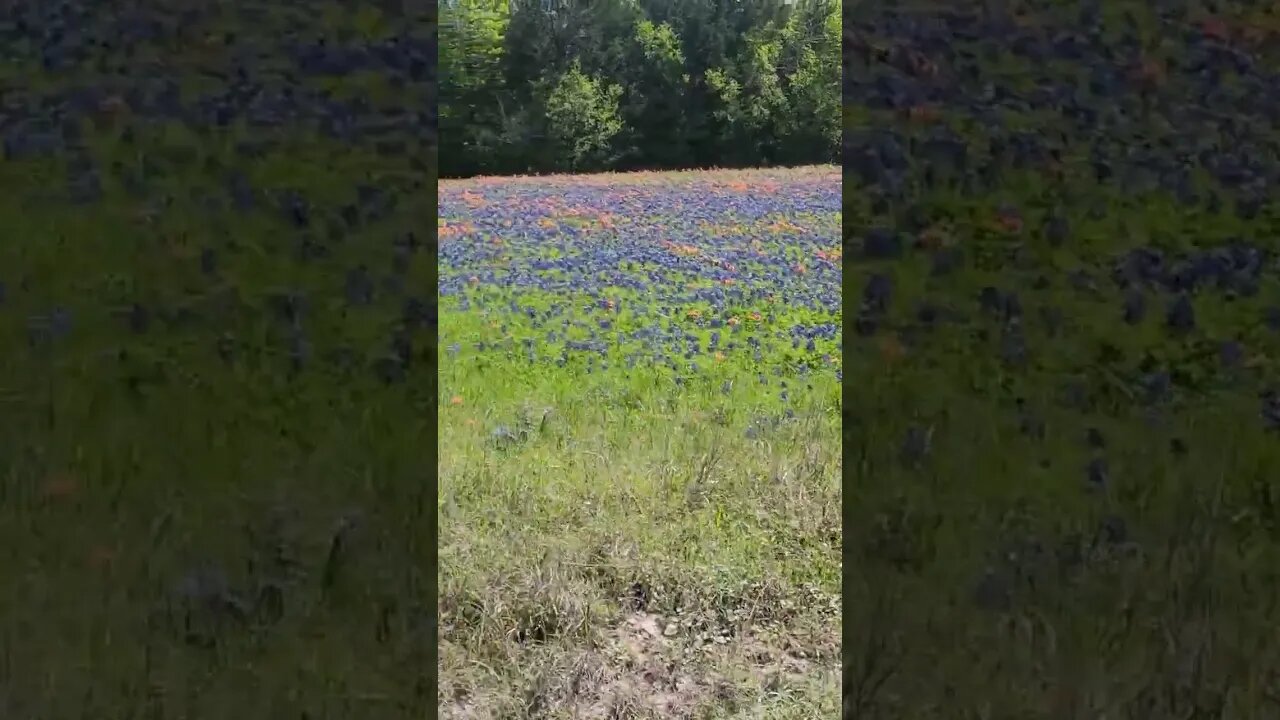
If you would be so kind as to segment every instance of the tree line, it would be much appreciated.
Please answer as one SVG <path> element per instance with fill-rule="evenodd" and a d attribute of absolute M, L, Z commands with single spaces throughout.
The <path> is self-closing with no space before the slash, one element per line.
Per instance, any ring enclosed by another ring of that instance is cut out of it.
<path fill-rule="evenodd" d="M 839 0 L 445 0 L 439 12 L 439 75 L 440 173 L 442 177 L 558 172 L 784 165 L 837 162 L 840 150 L 841 34 Z"/>

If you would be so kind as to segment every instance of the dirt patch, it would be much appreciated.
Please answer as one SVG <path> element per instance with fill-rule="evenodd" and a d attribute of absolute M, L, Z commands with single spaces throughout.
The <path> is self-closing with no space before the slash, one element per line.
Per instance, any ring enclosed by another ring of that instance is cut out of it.
<path fill-rule="evenodd" d="M 625 617 L 606 637 L 598 656 L 595 687 L 582 687 L 572 704 L 577 717 L 592 720 L 612 718 L 695 718 L 701 709 L 711 705 L 722 708 L 754 705 L 758 696 L 812 677 L 824 670 L 808 657 L 815 654 L 778 639 L 751 635 L 730 639 L 720 636 L 690 635 L 679 621 L 655 614 L 640 612 Z M 834 660 L 827 669 L 835 673 Z"/>
<path fill-rule="evenodd" d="M 682 665 L 670 639 L 663 635 L 668 625 L 661 616 L 641 612 L 628 617 L 609 634 L 611 674 L 598 690 L 595 706 L 587 709 L 594 712 L 587 717 L 616 717 L 619 710 L 626 710 L 636 714 L 651 713 L 674 718 L 691 717 L 694 710 L 711 695 L 708 681 L 698 669 Z"/>

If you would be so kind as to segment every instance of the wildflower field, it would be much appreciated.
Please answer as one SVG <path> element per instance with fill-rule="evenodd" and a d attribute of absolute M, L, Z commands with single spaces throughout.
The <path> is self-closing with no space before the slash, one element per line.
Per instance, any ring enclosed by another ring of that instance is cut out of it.
<path fill-rule="evenodd" d="M 421 718 L 434 711 L 432 435 L 435 372 L 432 231 L 435 199 L 430 86 L 436 53 L 433 18 L 387 3 L 308 3 L 17 2 L 0 11 L 0 255 L 0 718 Z"/>
<path fill-rule="evenodd" d="M 444 717 L 651 717 L 831 717 L 837 712 L 840 552 L 841 209 L 839 171 L 831 166 L 777 170 L 595 175 L 441 181 L 439 196 L 439 695 Z"/>
<path fill-rule="evenodd" d="M 845 6 L 844 218 L 846 266 L 844 595 L 846 718 L 1265 718 L 1280 713 L 1280 646 L 1275 641 L 1280 562 L 1280 285 L 1277 265 L 1280 87 L 1275 12 L 1251 3 L 1030 2 L 1007 3 L 863 3 Z"/>

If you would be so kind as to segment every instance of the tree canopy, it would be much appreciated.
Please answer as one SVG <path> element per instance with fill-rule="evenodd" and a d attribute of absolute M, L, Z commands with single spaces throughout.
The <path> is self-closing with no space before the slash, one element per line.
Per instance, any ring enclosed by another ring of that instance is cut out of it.
<path fill-rule="evenodd" d="M 788 165 L 836 162 L 840 147 L 841 27 L 838 0 L 448 0 L 440 10 L 440 173 L 442 177 L 527 173 Z"/>

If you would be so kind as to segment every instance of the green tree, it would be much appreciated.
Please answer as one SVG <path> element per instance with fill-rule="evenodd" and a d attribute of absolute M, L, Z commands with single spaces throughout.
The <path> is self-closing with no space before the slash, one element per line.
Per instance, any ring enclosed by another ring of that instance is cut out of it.
<path fill-rule="evenodd" d="M 439 29 L 439 94 L 438 105 L 440 130 L 445 139 L 441 153 L 443 172 L 465 174 L 501 170 L 499 161 L 504 153 L 504 128 L 508 123 L 507 112 L 502 99 L 506 85 L 501 63 L 509 17 L 507 0 L 455 0 L 447 3 L 440 14 Z"/>
<path fill-rule="evenodd" d="M 688 160 L 689 151 L 685 131 L 685 105 L 689 78 L 684 69 L 685 59 L 677 36 L 669 25 L 656 23 L 642 18 L 634 25 L 634 40 L 629 66 L 622 79 L 626 89 L 623 115 L 628 128 L 631 159 L 638 159 L 640 165 L 663 167 L 676 166 Z"/>
<path fill-rule="evenodd" d="M 811 2 L 802 6 L 789 19 L 781 34 L 783 54 L 779 75 L 783 91 L 787 98 L 788 114 L 776 130 L 786 139 L 779 159 L 784 162 L 804 161 L 817 157 L 833 160 L 838 159 L 841 133 L 841 50 L 842 32 L 839 3 Z"/>
<path fill-rule="evenodd" d="M 706 166 L 745 166 L 833 161 L 839 151 L 841 3 L 831 0 L 750 0 L 698 2 L 675 0 L 451 0 L 441 12 L 440 124 L 443 128 L 442 175 L 485 173 Z"/>
<path fill-rule="evenodd" d="M 553 149 L 568 162 L 569 169 L 576 170 L 604 169 L 614 158 L 612 141 L 623 128 L 619 106 L 622 90 L 621 86 L 585 75 L 576 61 L 570 68 L 550 89 L 545 104 L 545 116 L 547 131 Z"/>

